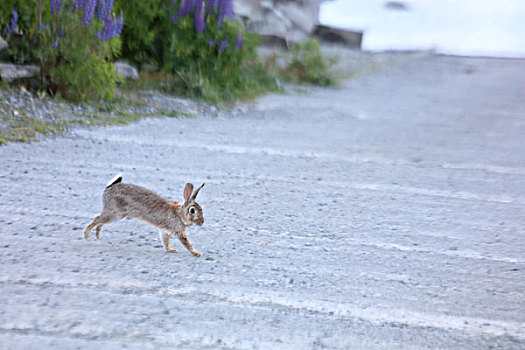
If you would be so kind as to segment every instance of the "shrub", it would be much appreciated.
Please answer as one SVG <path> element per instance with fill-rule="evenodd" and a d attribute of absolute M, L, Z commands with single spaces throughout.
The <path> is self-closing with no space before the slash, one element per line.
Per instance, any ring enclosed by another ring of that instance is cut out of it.
<path fill-rule="evenodd" d="M 269 76 L 258 61 L 257 56 L 258 36 L 248 33 L 244 34 L 242 26 L 231 20 L 233 16 L 233 5 L 232 0 L 205 1 L 201 0 L 180 0 L 171 12 L 172 20 L 168 45 L 165 49 L 162 68 L 166 72 L 174 73 L 178 78 L 170 85 L 172 90 L 214 101 L 227 100 L 252 97 L 258 93 L 276 88 L 274 79 Z"/>
<path fill-rule="evenodd" d="M 34 10 L 35 6 L 29 1 L 14 0 L 7 2 L 0 2 L 0 33 L 9 43 L 8 47 L 0 53 L 0 60 L 8 60 L 18 64 L 23 64 L 34 63 L 36 60 L 36 46 L 34 41 L 29 38 L 29 34 L 22 33 L 30 33 L 30 23 L 36 21 L 37 17 Z"/>
<path fill-rule="evenodd" d="M 101 98 L 114 98 L 114 91 L 116 84 L 120 79 L 115 72 L 111 60 L 120 53 L 120 41 L 118 35 L 123 22 L 122 15 L 118 18 L 112 14 L 111 1 L 102 1 L 90 0 L 86 1 L 76 0 L 60 11 L 56 9 L 49 24 L 39 31 L 39 58 L 42 71 L 43 82 L 53 94 L 57 93 L 71 100 L 78 101 L 91 100 Z M 57 4 L 60 0 L 54 0 Z"/>
<path fill-rule="evenodd" d="M 30 29 L 34 28 L 34 25 L 38 20 L 39 7 L 42 7 L 41 1 L 36 1 L 20 0 L 11 0 L 7 1 L 0 1 L 0 32 L 6 39 L 6 30 L 12 23 L 12 14 L 15 10 L 17 14 L 16 28 L 12 28 L 11 34 L 18 31 L 26 33 L 29 33 Z M 47 20 L 44 17 L 43 20 Z"/>
<path fill-rule="evenodd" d="M 123 0 L 116 3 L 116 8 L 124 13 L 126 17 L 126 24 L 123 29 L 121 37 L 122 43 L 122 56 L 138 66 L 145 64 L 149 64 L 158 67 L 162 66 L 163 48 L 163 40 L 167 35 L 166 31 L 169 24 L 169 9 L 172 7 L 171 0 Z"/>
<path fill-rule="evenodd" d="M 58 94 L 68 99 L 79 101 L 102 98 L 111 98 L 115 96 L 114 89 L 120 78 L 115 72 L 111 60 L 120 54 L 120 40 L 118 36 L 123 24 L 122 14 L 117 18 L 112 12 L 113 0 L 53 0 L 49 2 L 37 1 L 23 0 L 16 0 L 12 4 L 28 12 L 20 15 L 15 34 L 8 37 L 11 60 L 16 62 L 37 64 L 41 67 L 40 89 L 46 89 L 53 95 Z"/>
<path fill-rule="evenodd" d="M 288 80 L 296 83 L 300 82 L 304 82 L 317 85 L 329 86 L 337 83 L 336 75 L 332 67 L 338 62 L 338 57 L 324 57 L 320 49 L 320 44 L 318 39 L 311 39 L 303 42 L 293 44 L 287 56 L 288 64 L 281 70 L 281 74 Z"/>

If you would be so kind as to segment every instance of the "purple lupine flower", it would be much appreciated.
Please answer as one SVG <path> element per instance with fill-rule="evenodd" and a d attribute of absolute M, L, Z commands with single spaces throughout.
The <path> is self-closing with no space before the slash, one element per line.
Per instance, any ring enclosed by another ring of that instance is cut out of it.
<path fill-rule="evenodd" d="M 83 16 L 81 21 L 84 25 L 85 24 L 87 23 L 87 19 L 89 15 L 90 9 L 90 7 L 92 0 L 87 0 L 87 3 L 85 3 Z"/>
<path fill-rule="evenodd" d="M 4 36 L 8 36 L 12 34 L 12 32 L 13 32 L 18 20 L 18 15 L 15 9 L 13 9 L 12 11 L 13 17 L 12 15 L 11 23 L 7 25 L 5 29 L 4 30 Z"/>
<path fill-rule="evenodd" d="M 58 15 L 60 11 L 60 0 L 51 0 L 51 13 L 54 14 Z"/>
<path fill-rule="evenodd" d="M 98 31 L 97 34 L 98 39 L 100 40 L 104 40 L 107 32 L 108 23 L 108 19 L 107 16 L 104 22 L 102 31 Z"/>
<path fill-rule="evenodd" d="M 112 38 L 117 36 L 118 26 L 118 20 L 113 16 L 111 31 L 109 36 L 108 41 Z"/>
<path fill-rule="evenodd" d="M 226 49 L 227 45 L 227 40 L 225 39 L 223 39 L 219 44 L 217 47 L 217 51 L 218 53 L 222 52 Z"/>
<path fill-rule="evenodd" d="M 98 19 L 101 21 L 105 18 L 106 12 L 106 8 L 105 6 L 107 2 L 106 0 L 99 0 L 97 5 L 97 9 L 96 14 Z"/>
<path fill-rule="evenodd" d="M 218 0 L 208 0 L 206 3 L 206 14 L 215 14 L 217 10 L 218 2 Z"/>
<path fill-rule="evenodd" d="M 73 7 L 75 10 L 79 10 L 83 8 L 84 8 L 86 0 L 75 0 Z"/>
<path fill-rule="evenodd" d="M 107 15 L 105 20 L 102 32 L 102 39 L 106 41 L 109 41 L 113 32 L 114 24 L 114 17 L 111 15 Z"/>
<path fill-rule="evenodd" d="M 65 32 L 61 27 L 58 32 L 59 37 L 65 37 Z"/>
<path fill-rule="evenodd" d="M 16 26 L 18 19 L 18 14 L 16 10 L 14 8 L 12 11 L 13 17 L 11 23 L 11 28 L 13 31 L 15 26 Z"/>
<path fill-rule="evenodd" d="M 53 41 L 52 46 L 54 48 L 58 46 L 58 38 L 57 38 Z"/>
<path fill-rule="evenodd" d="M 122 11 L 118 19 L 112 14 L 110 13 L 107 14 L 105 19 L 102 31 L 99 31 L 96 33 L 99 40 L 109 41 L 111 39 L 120 35 L 124 24 L 123 14 Z"/>
<path fill-rule="evenodd" d="M 234 48 L 238 51 L 242 49 L 243 43 L 243 37 L 241 32 L 239 31 L 238 35 L 235 42 Z"/>
<path fill-rule="evenodd" d="M 234 15 L 233 8 L 233 0 L 218 0 L 217 17 L 217 23 L 220 27 L 224 21 L 225 18 L 230 19 L 232 19 Z"/>
<path fill-rule="evenodd" d="M 194 20 L 196 31 L 197 34 L 203 32 L 205 28 L 205 10 L 204 5 L 205 5 L 203 0 L 196 0 L 195 3 Z"/>
<path fill-rule="evenodd" d="M 223 0 L 218 0 L 217 12 L 216 17 L 216 22 L 217 26 L 221 27 L 224 20 L 224 13 L 222 3 L 223 5 Z"/>
<path fill-rule="evenodd" d="M 106 0 L 105 7 L 104 6 L 104 11 L 105 15 L 111 14 L 113 10 L 113 8 L 114 0 Z"/>
<path fill-rule="evenodd" d="M 222 6 L 225 18 L 231 19 L 234 17 L 234 13 L 233 0 L 222 0 Z"/>
<path fill-rule="evenodd" d="M 117 32 L 116 36 L 120 36 L 121 33 L 123 28 L 124 22 L 123 14 L 121 11 L 119 18 L 117 22 L 117 28 L 116 32 Z"/>
<path fill-rule="evenodd" d="M 84 14 L 81 22 L 87 26 L 89 26 L 93 18 L 97 1 L 98 0 L 86 0 L 88 1 L 84 9 Z"/>
<path fill-rule="evenodd" d="M 184 17 L 190 13 L 194 8 L 194 1 L 192 0 L 182 0 L 182 1 L 179 5 L 179 7 L 177 11 L 177 15 L 180 19 L 180 17 Z"/>

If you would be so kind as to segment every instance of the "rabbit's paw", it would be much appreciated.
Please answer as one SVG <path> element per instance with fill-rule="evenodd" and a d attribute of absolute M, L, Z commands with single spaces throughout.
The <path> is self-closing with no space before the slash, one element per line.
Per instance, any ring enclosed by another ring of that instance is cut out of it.
<path fill-rule="evenodd" d="M 202 255 L 202 253 L 198 251 L 194 250 L 190 252 L 193 254 L 192 255 L 196 257 L 201 257 Z"/>

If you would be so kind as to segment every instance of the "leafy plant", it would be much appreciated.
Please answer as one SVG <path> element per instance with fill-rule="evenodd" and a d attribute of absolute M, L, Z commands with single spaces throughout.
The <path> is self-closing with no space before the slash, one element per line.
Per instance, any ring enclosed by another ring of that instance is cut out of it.
<path fill-rule="evenodd" d="M 5 2 L 0 5 L 0 26 L 4 26 L 9 34 L 9 47 L 6 51 L 11 60 L 18 63 L 36 63 L 41 67 L 40 90 L 47 89 L 53 95 L 57 94 L 71 100 L 79 101 L 103 98 L 111 98 L 115 96 L 114 89 L 120 78 L 115 72 L 111 60 L 120 54 L 121 41 L 118 37 L 123 25 L 123 15 L 115 16 L 113 12 L 113 0 L 53 0 L 49 1 L 35 0 L 13 0 L 9 6 L 21 14 L 13 31 L 2 15 L 6 10 Z"/>
<path fill-rule="evenodd" d="M 324 57 L 321 51 L 318 39 L 312 39 L 302 42 L 291 45 L 290 51 L 287 55 L 288 64 L 281 70 L 281 74 L 288 80 L 296 83 L 303 82 L 318 85 L 328 86 L 337 84 L 337 79 L 333 67 L 338 62 L 338 57 Z"/>
<path fill-rule="evenodd" d="M 249 98 L 260 92 L 276 89 L 275 80 L 269 77 L 257 58 L 258 37 L 250 33 L 244 33 L 241 25 L 231 20 L 233 16 L 233 4 L 231 0 L 208 1 L 198 0 L 180 0 L 172 13 L 172 27 L 170 28 L 169 45 L 164 51 L 163 70 L 175 74 L 177 78 L 169 86 L 170 90 L 213 101 L 229 100 L 243 98 Z"/>
<path fill-rule="evenodd" d="M 41 69 L 42 82 L 54 94 L 58 94 L 70 100 L 79 101 L 91 100 L 99 98 L 114 98 L 114 91 L 116 83 L 120 81 L 120 77 L 116 74 L 111 62 L 120 52 L 120 42 L 118 34 L 122 25 L 122 17 L 117 18 L 111 11 L 110 2 L 92 0 L 84 1 L 77 0 L 73 3 L 69 1 L 62 10 L 51 7 L 54 11 L 51 21 L 39 31 L 39 58 Z M 58 5 L 60 0 L 54 0 Z"/>
<path fill-rule="evenodd" d="M 0 1 L 0 32 L 5 39 L 7 35 L 6 30 L 12 23 L 12 15 L 14 10 L 17 14 L 17 19 L 16 24 L 11 33 L 12 34 L 18 32 L 29 33 L 30 31 L 38 21 L 39 15 L 42 5 L 41 1 L 19 0 Z M 42 18 L 43 22 L 47 20 L 47 18 Z"/>
<path fill-rule="evenodd" d="M 169 24 L 169 10 L 172 6 L 170 0 L 120 0 L 115 5 L 116 8 L 124 13 L 126 17 L 126 23 L 124 26 L 121 37 L 122 43 L 122 56 L 138 66 L 145 64 L 149 64 L 158 67 L 162 65 L 163 50 L 164 48 L 163 42 L 167 35 L 166 31 Z"/>
<path fill-rule="evenodd" d="M 6 49 L 0 52 L 0 59 L 3 60 L 11 61 L 17 64 L 27 64 L 36 63 L 37 51 L 38 47 L 36 38 L 34 35 L 38 27 L 38 22 L 42 23 L 48 20 L 48 13 L 42 11 L 43 7 L 42 1 L 18 0 L 11 0 L 9 1 L 0 1 L 0 32 L 4 39 L 8 41 L 9 45 Z M 13 12 L 15 12 L 17 20 L 13 24 Z"/>

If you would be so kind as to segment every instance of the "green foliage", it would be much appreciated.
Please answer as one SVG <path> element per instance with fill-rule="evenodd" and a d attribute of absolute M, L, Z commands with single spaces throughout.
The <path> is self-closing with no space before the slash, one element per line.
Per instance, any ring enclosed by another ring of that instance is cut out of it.
<path fill-rule="evenodd" d="M 115 84 L 121 80 L 121 77 L 116 74 L 113 65 L 95 54 L 92 54 L 81 61 L 76 57 L 72 57 L 68 64 L 60 64 L 50 70 L 50 88 L 54 94 L 59 94 L 67 99 L 80 102 L 81 101 L 95 100 L 99 98 L 110 99 L 115 98 Z"/>
<path fill-rule="evenodd" d="M 336 58 L 322 56 L 318 40 L 311 40 L 293 45 L 286 56 L 287 64 L 282 70 L 261 61 L 257 56 L 258 36 L 244 32 L 242 25 L 228 18 L 218 21 L 215 13 L 207 11 L 204 17 L 205 25 L 202 32 L 196 32 L 194 13 L 173 17 L 181 0 L 115 0 L 114 13 L 124 12 L 125 20 L 121 38 L 113 38 L 108 41 L 99 40 L 95 33 L 103 30 L 103 23 L 95 18 L 87 28 L 81 21 L 83 10 L 75 12 L 72 8 L 73 0 L 63 0 L 59 16 L 51 13 L 49 0 L 12 0 L 0 2 L 0 32 L 11 22 L 11 12 L 15 8 L 20 17 L 15 31 L 8 39 L 9 47 L 0 54 L 0 58 L 23 64 L 32 63 L 41 66 L 40 89 L 70 100 L 79 101 L 115 98 L 114 88 L 121 80 L 115 73 L 111 61 L 122 53 L 125 58 L 139 66 L 151 65 L 162 70 L 161 89 L 167 92 L 221 103 L 227 101 L 252 98 L 262 93 L 277 89 L 276 77 L 279 73 L 287 80 L 297 83 L 303 82 L 321 85 L 333 85 L 337 83 L 333 69 Z M 235 45 L 241 32 L 243 37 L 243 45 Z"/>
<path fill-rule="evenodd" d="M 38 57 L 42 71 L 42 84 L 49 89 L 52 94 L 57 94 L 69 100 L 78 101 L 94 100 L 100 98 L 110 99 L 115 97 L 115 87 L 120 78 L 115 72 L 111 60 L 120 54 L 120 42 L 119 38 L 113 38 L 108 41 L 100 40 L 94 35 L 95 31 L 102 30 L 102 24 L 94 19 L 89 27 L 81 23 L 82 12 L 76 12 L 69 8 L 64 8 L 59 16 L 55 16 L 50 24 L 46 26 L 38 32 L 39 38 L 39 52 Z"/>
<path fill-rule="evenodd" d="M 220 26 L 216 26 L 216 15 L 207 15 L 204 32 L 196 33 L 193 16 L 179 18 L 172 26 L 169 44 L 169 48 L 164 51 L 164 58 L 163 71 L 175 74 L 176 78 L 167 87 L 168 91 L 217 102 L 251 98 L 263 92 L 275 90 L 277 87 L 274 78 L 268 75 L 262 64 L 257 58 L 256 50 L 260 40 L 256 35 L 249 33 L 244 34 L 242 47 L 235 47 L 235 43 L 242 29 L 238 23 L 227 20 Z"/>
<path fill-rule="evenodd" d="M 38 9 L 47 4 L 47 2 L 43 1 L 15 0 L 0 1 L 0 34 L 7 40 L 9 44 L 8 48 L 0 53 L 0 59 L 11 61 L 17 64 L 27 64 L 36 62 L 36 54 L 37 46 L 33 35 L 38 26 Z M 13 10 L 16 10 L 18 14 L 18 20 L 14 32 L 8 37 L 4 37 L 4 29 L 10 24 Z"/>
<path fill-rule="evenodd" d="M 35 30 L 38 26 L 38 23 L 45 23 L 49 20 L 50 11 L 42 12 L 45 7 L 49 7 L 50 3 L 49 1 L 41 0 L 4 0 L 0 2 L 0 33 L 2 33 L 5 27 L 10 23 L 11 19 L 12 9 L 16 10 L 18 14 L 18 18 L 17 27 L 19 32 L 30 35 L 31 30 Z M 39 13 L 41 13 L 41 19 L 39 22 Z"/>
<path fill-rule="evenodd" d="M 16 64 L 31 64 L 37 62 L 38 50 L 38 45 L 34 36 L 30 37 L 29 35 L 13 34 L 8 38 L 9 42 L 9 46 L 4 50 L 0 52 L 0 60 L 5 61 L 10 61 Z"/>
<path fill-rule="evenodd" d="M 47 90 L 53 95 L 58 95 L 70 100 L 79 101 L 114 98 L 116 84 L 122 79 L 115 72 L 111 61 L 120 54 L 121 43 L 119 38 L 112 38 L 108 41 L 98 39 L 96 33 L 103 30 L 103 23 L 94 17 L 89 26 L 82 24 L 83 10 L 77 11 L 73 10 L 73 0 L 62 0 L 60 14 L 51 14 L 50 1 L 36 0 L 14 0 L 0 3 L 0 25 L 2 29 L 11 21 L 11 10 L 15 9 L 19 15 L 18 23 L 14 32 L 8 39 L 9 45 L 0 58 L 9 60 L 19 64 L 36 64 L 40 66 L 41 72 L 38 90 Z"/>
<path fill-rule="evenodd" d="M 311 39 L 306 41 L 298 43 L 292 45 L 288 54 L 288 63 L 281 71 L 282 75 L 287 79 L 295 83 L 304 82 L 317 85 L 329 86 L 337 84 L 336 75 L 332 67 L 338 62 L 338 57 L 324 57 L 320 49 L 320 42 L 316 39 Z"/>
<path fill-rule="evenodd" d="M 143 64 L 151 64 L 158 67 L 162 64 L 161 60 L 163 55 L 163 39 L 166 34 L 166 29 L 171 23 L 169 20 L 169 11 L 168 7 L 171 7 L 171 0 L 122 0 L 115 3 L 116 12 L 123 12 L 125 16 L 125 24 L 121 35 L 122 45 L 122 56 L 131 62 L 139 66 Z"/>

